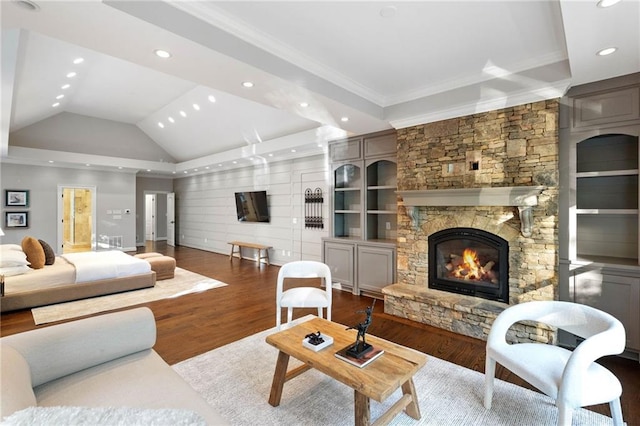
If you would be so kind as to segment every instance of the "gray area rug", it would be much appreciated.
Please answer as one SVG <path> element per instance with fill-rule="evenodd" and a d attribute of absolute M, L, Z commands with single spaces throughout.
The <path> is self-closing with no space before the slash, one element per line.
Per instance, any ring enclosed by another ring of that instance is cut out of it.
<path fill-rule="evenodd" d="M 280 407 L 272 407 L 267 403 L 278 351 L 265 342 L 265 337 L 276 330 L 271 329 L 176 364 L 172 367 L 223 416 L 235 425 L 354 425 L 353 390 L 315 370 L 308 371 L 285 384 Z M 427 363 L 414 377 L 422 418 L 418 421 L 402 413 L 392 420 L 391 425 L 527 425 L 536 426 L 556 424 L 558 411 L 551 399 L 539 393 L 502 381 L 496 381 L 492 410 L 485 410 L 482 403 L 484 374 L 429 356 Z M 611 419 L 588 410 L 580 409 L 574 412 L 573 425 L 612 425 Z M 373 422 L 402 395 L 398 391 L 382 403 L 371 401 L 371 417 Z M 293 358 L 289 364 L 290 370 L 295 364 Z"/>
<path fill-rule="evenodd" d="M 173 298 L 192 293 L 200 292 L 211 289 L 225 286 L 228 284 L 181 268 L 176 268 L 174 278 L 170 279 L 157 281 L 154 287 L 85 299 L 40 307 L 32 309 L 32 314 L 36 325 L 51 322 L 74 318 L 106 311 L 168 298 Z"/>

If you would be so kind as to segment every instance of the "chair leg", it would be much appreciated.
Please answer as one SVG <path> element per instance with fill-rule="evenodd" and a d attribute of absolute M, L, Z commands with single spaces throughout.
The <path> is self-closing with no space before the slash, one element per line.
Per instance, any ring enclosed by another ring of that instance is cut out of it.
<path fill-rule="evenodd" d="M 276 325 L 278 332 L 281 328 L 281 307 L 279 306 L 277 306 L 276 315 Z"/>
<path fill-rule="evenodd" d="M 493 392 L 494 390 L 494 380 L 496 365 L 496 361 L 488 356 L 487 353 L 485 368 L 485 381 L 484 404 L 485 409 L 491 409 Z"/>
<path fill-rule="evenodd" d="M 327 306 L 326 310 L 327 314 L 327 320 L 330 321 L 331 321 L 331 305 Z"/>
<path fill-rule="evenodd" d="M 289 324 L 292 320 L 293 312 L 293 308 L 289 307 L 287 310 L 287 321 Z"/>
<path fill-rule="evenodd" d="M 319 307 L 317 309 L 317 313 L 319 318 L 323 318 L 323 308 Z"/>
<path fill-rule="evenodd" d="M 623 420 L 621 407 L 621 403 L 619 398 L 609 402 L 611 414 L 613 421 L 614 426 L 624 426 L 624 422 Z"/>
<path fill-rule="evenodd" d="M 571 426 L 572 420 L 573 408 L 564 403 L 557 401 L 556 403 L 558 406 L 559 411 L 558 422 L 558 426 Z"/>

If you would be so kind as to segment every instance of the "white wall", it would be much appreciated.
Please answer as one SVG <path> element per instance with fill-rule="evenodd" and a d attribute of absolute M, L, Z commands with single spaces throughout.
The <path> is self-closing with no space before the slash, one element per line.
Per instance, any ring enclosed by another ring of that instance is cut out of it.
<path fill-rule="evenodd" d="M 6 235 L 0 239 L 3 243 L 20 243 L 23 237 L 29 235 L 46 241 L 59 252 L 61 242 L 57 242 L 58 218 L 58 185 L 96 186 L 96 203 L 97 223 L 95 233 L 98 239 L 102 236 L 123 236 L 123 247 L 127 250 L 135 250 L 136 183 L 135 174 L 80 169 L 62 168 L 51 166 L 34 166 L 2 163 L 0 167 L 3 212 L 2 217 L 2 228 Z M 8 208 L 4 206 L 5 189 L 30 190 L 30 206 L 26 209 L 29 213 L 29 229 L 5 229 L 5 212 L 22 210 L 17 208 Z M 113 210 L 120 210 L 122 215 L 113 214 Z M 124 214 L 125 209 L 131 209 L 131 214 Z"/>
<path fill-rule="evenodd" d="M 212 173 L 176 179 L 173 186 L 176 193 L 177 244 L 229 255 L 230 247 L 227 243 L 232 240 L 238 240 L 263 244 L 274 247 L 269 253 L 271 262 L 279 265 L 294 260 L 321 260 L 321 238 L 328 235 L 328 196 L 323 205 L 324 229 L 304 229 L 304 190 L 308 187 L 312 189 L 320 187 L 326 195 L 328 184 L 328 165 L 324 155 L 266 164 L 253 167 Z M 270 223 L 250 223 L 237 221 L 234 195 L 236 191 L 267 190 L 270 219 Z"/>

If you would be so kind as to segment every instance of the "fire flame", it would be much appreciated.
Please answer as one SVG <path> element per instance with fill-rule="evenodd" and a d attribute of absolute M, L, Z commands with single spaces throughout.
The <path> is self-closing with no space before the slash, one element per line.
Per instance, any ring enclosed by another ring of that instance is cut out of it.
<path fill-rule="evenodd" d="M 465 248 L 461 256 L 458 257 L 449 264 L 447 266 L 450 272 L 449 276 L 464 280 L 482 280 L 495 281 L 495 275 L 491 269 L 495 262 L 488 262 L 485 266 L 481 265 L 475 250 L 469 248 Z"/>

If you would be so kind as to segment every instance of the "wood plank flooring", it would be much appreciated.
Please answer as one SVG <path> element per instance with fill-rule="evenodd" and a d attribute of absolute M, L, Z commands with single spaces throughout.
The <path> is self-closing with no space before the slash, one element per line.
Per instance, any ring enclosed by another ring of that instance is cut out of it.
<path fill-rule="evenodd" d="M 184 247 L 172 247 L 160 242 L 155 244 L 150 243 L 138 251 L 156 251 L 176 258 L 178 266 L 209 277 L 225 282 L 228 286 L 195 294 L 186 295 L 176 299 L 156 301 L 145 305 L 152 309 L 157 320 L 158 336 L 155 349 L 170 365 L 275 326 L 275 289 L 279 266 L 259 265 L 249 260 L 234 259 L 230 261 L 228 256 Z M 377 300 L 374 310 L 373 320 L 368 332 L 372 334 L 483 373 L 485 358 L 485 342 L 425 325 L 384 314 L 383 301 Z M 622 407 L 624 418 L 629 426 L 640 426 L 640 363 L 617 357 L 609 357 L 600 362 L 616 374 L 623 384 Z M 355 296 L 345 291 L 334 290 L 333 299 L 332 320 L 347 325 L 354 325 L 362 321 L 364 315 L 358 312 L 371 305 L 372 299 L 362 296 Z M 5 336 L 36 328 L 30 310 L 1 314 L 0 335 Z M 529 385 L 499 365 L 497 375 L 501 379 L 532 389 Z M 589 408 L 610 416 L 608 405 L 598 405 Z M 303 310 L 294 310 L 294 319 L 310 313 L 315 314 L 315 309 Z"/>

